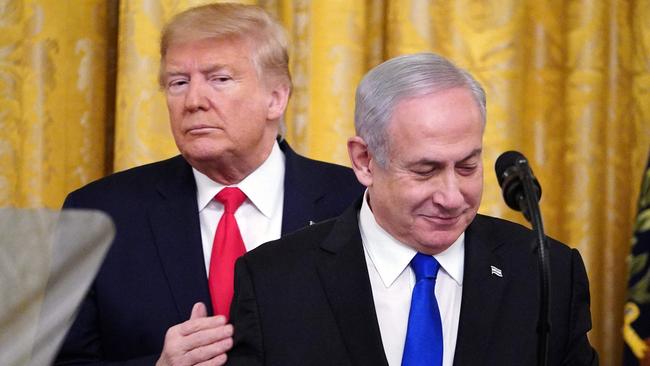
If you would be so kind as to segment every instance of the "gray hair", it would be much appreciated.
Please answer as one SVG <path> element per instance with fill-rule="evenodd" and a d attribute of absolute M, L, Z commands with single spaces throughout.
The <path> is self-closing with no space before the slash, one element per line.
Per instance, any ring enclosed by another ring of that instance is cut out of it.
<path fill-rule="evenodd" d="M 368 145 L 369 151 L 373 154 L 379 165 L 385 167 L 388 147 L 387 126 L 392 117 L 393 110 L 401 100 L 428 95 L 436 92 L 464 86 L 471 92 L 479 108 L 484 125 L 486 120 L 486 98 L 484 89 L 468 72 L 456 66 L 448 60 L 438 55 L 431 53 L 420 53 L 392 58 L 377 66 L 367 73 L 360 83 L 356 91 L 355 114 L 355 126 L 356 134 L 362 138 Z"/>

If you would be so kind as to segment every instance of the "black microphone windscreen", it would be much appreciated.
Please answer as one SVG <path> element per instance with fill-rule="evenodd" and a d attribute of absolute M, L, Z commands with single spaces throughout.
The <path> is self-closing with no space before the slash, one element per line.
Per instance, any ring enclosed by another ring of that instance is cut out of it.
<path fill-rule="evenodd" d="M 508 151 L 501 154 L 497 159 L 495 163 L 495 170 L 497 177 L 499 185 L 502 186 L 505 178 L 504 172 L 509 168 L 515 165 L 516 161 L 521 160 L 521 159 L 526 160 L 523 154 L 517 151 Z"/>
<path fill-rule="evenodd" d="M 502 190 L 503 196 L 505 201 L 508 206 L 516 210 L 521 210 L 520 204 L 520 197 L 522 197 L 524 191 L 520 177 L 521 174 L 527 174 L 532 180 L 535 197 L 538 202 L 541 196 L 541 186 L 533 174 L 524 155 L 516 151 L 507 151 L 500 155 L 495 163 L 495 170 L 498 182 Z M 523 170 L 519 167 L 524 167 Z"/>

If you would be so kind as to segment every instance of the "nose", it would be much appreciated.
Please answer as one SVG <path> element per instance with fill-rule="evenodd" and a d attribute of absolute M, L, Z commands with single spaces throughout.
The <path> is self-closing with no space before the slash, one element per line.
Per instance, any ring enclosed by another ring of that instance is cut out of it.
<path fill-rule="evenodd" d="M 454 171 L 452 171 L 445 174 L 441 175 L 436 188 L 432 196 L 433 203 L 441 207 L 446 211 L 452 211 L 462 209 L 464 200 L 459 180 Z"/>
<path fill-rule="evenodd" d="M 206 86 L 206 83 L 200 80 L 192 79 L 189 84 L 185 98 L 185 108 L 189 111 L 207 110 L 209 104 Z"/>

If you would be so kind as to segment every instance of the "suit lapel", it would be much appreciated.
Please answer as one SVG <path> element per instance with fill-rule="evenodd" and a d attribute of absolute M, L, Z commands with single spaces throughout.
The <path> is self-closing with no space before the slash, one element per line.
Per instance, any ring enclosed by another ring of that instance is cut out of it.
<path fill-rule="evenodd" d="M 342 338 L 354 365 L 388 365 L 382 343 L 362 244 L 358 227 L 357 214 L 361 201 L 356 205 L 349 208 L 337 221 L 331 235 L 322 244 L 318 259 L 318 271 L 321 282 L 337 322 Z"/>
<path fill-rule="evenodd" d="M 193 304 L 199 301 L 205 302 L 210 313 L 212 309 L 207 282 L 200 231 L 195 183 L 191 168 L 181 157 L 176 157 L 173 163 L 173 167 L 159 183 L 157 189 L 160 194 L 160 200 L 150 207 L 149 218 L 160 260 L 181 319 L 189 318 Z"/>
<path fill-rule="evenodd" d="M 497 253 L 496 249 L 502 243 L 491 240 L 490 228 L 484 225 L 482 217 L 478 214 L 474 221 L 467 229 L 465 241 L 465 258 L 462 301 L 454 361 L 454 365 L 466 365 L 483 364 L 490 340 L 494 335 L 492 331 L 504 292 L 508 283 L 509 266 Z M 493 266 L 498 273 L 500 269 L 502 277 L 493 272 Z"/>

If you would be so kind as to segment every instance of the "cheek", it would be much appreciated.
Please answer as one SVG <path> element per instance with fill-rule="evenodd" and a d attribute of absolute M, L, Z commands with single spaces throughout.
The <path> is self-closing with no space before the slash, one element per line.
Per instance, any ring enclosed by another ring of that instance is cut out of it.
<path fill-rule="evenodd" d="M 245 135 L 252 133 L 263 128 L 263 124 L 266 119 L 263 113 L 262 105 L 258 99 L 250 97 L 239 97 L 221 101 L 216 109 L 220 111 L 221 117 L 224 121 L 228 121 L 233 128 L 233 133 Z"/>
<path fill-rule="evenodd" d="M 482 192 L 483 189 L 482 180 L 475 180 L 468 183 L 463 191 L 463 195 L 466 202 L 472 206 L 478 206 L 481 200 Z"/>
<path fill-rule="evenodd" d="M 179 101 L 168 97 L 167 100 L 167 106 L 170 122 L 173 128 L 177 128 L 180 123 L 180 119 L 182 118 L 182 105 L 180 105 Z"/>
<path fill-rule="evenodd" d="M 393 200 L 395 207 L 399 207 L 410 217 L 422 211 L 427 211 L 427 209 L 432 203 L 432 193 L 431 185 L 421 184 L 417 182 L 402 181 L 395 184 L 392 191 L 394 193 L 391 198 Z"/>

